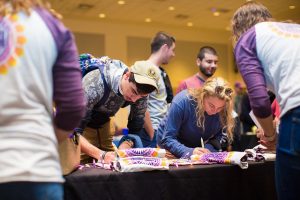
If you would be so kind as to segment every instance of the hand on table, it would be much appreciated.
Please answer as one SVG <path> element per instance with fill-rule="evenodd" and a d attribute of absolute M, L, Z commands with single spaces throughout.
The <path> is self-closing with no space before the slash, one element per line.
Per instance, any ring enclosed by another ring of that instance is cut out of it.
<path fill-rule="evenodd" d="M 105 155 L 103 157 L 102 154 L 103 155 L 102 153 L 101 158 L 99 160 L 103 162 L 104 163 L 109 164 L 113 161 L 115 160 L 115 152 L 113 151 L 109 151 L 103 154 Z"/>
<path fill-rule="evenodd" d="M 277 127 L 279 123 L 278 119 L 274 119 L 276 120 L 273 120 L 273 130 L 270 130 L 267 135 L 268 135 L 267 137 L 263 130 L 264 129 L 257 129 L 256 132 L 257 137 L 260 139 L 259 142 L 261 144 L 266 147 L 267 147 L 268 150 L 274 151 L 276 148 L 277 139 L 278 133 L 277 135 L 276 127 Z M 274 134 L 270 134 L 271 131 Z"/>
<path fill-rule="evenodd" d="M 270 141 L 269 139 L 268 141 L 268 137 L 266 137 L 262 134 L 260 138 L 259 143 L 268 148 L 267 149 L 267 150 L 271 150 L 272 151 L 276 150 L 277 138 L 277 133 L 275 133 L 275 137 L 274 139 Z"/>

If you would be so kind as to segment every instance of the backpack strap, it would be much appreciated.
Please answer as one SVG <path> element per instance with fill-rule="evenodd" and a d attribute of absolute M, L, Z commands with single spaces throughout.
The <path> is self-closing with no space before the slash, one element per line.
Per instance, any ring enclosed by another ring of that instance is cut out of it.
<path fill-rule="evenodd" d="M 100 71 L 101 77 L 103 81 L 104 87 L 104 92 L 103 96 L 99 102 L 98 101 L 97 105 L 101 105 L 105 103 L 109 96 L 110 90 L 110 89 L 104 75 L 104 68 L 105 64 L 103 62 L 101 66 L 100 64 L 98 68 Z"/>
<path fill-rule="evenodd" d="M 161 70 L 161 75 L 163 79 L 167 95 L 166 101 L 168 102 L 166 103 L 171 103 L 174 96 L 173 94 L 172 87 L 169 77 L 165 70 L 161 67 L 159 65 L 159 69 Z"/>

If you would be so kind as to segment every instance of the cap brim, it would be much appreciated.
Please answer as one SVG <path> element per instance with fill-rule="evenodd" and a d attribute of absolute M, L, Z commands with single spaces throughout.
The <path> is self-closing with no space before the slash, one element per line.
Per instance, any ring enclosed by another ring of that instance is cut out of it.
<path fill-rule="evenodd" d="M 156 89 L 157 91 L 158 89 L 158 88 L 155 80 L 153 79 L 148 78 L 144 76 L 137 74 L 134 73 L 134 78 L 137 83 L 141 84 L 145 84 L 154 86 Z"/>

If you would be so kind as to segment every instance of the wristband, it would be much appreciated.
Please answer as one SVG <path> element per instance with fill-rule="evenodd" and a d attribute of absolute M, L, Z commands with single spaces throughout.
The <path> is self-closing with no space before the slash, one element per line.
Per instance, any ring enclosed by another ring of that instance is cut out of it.
<path fill-rule="evenodd" d="M 267 142 L 271 142 L 274 141 L 275 137 L 276 138 L 276 133 L 271 136 L 265 136 L 264 134 L 264 137 Z"/>
<path fill-rule="evenodd" d="M 79 145 L 79 140 L 80 134 L 75 131 L 73 133 L 69 134 L 69 138 L 72 140 L 75 145 Z"/>
<path fill-rule="evenodd" d="M 100 153 L 100 158 L 101 162 L 103 162 L 107 153 L 107 151 L 102 151 L 101 155 Z"/>

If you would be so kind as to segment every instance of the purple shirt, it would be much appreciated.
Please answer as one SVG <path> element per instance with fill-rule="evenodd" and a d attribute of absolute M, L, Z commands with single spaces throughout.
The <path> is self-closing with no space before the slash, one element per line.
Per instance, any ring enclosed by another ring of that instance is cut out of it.
<path fill-rule="evenodd" d="M 55 118 L 55 122 L 56 126 L 62 129 L 66 130 L 70 130 L 79 125 L 79 123 L 84 114 L 85 110 L 83 108 L 85 104 L 81 81 L 81 71 L 79 65 L 77 48 L 75 44 L 74 38 L 72 34 L 60 21 L 56 19 L 48 12 L 44 10 L 40 9 L 36 9 L 36 10 L 46 23 L 52 34 L 57 46 L 58 56 L 53 68 L 53 85 L 54 89 L 53 100 L 55 103 L 57 111 Z M 67 87 L 63 86 L 67 85 Z"/>
<path fill-rule="evenodd" d="M 256 35 L 255 28 L 253 27 L 247 31 L 239 40 L 235 48 L 235 56 L 237 65 L 242 76 L 247 86 L 250 102 L 251 107 L 255 115 L 261 118 L 265 118 L 271 115 L 271 105 L 267 91 L 266 83 L 264 75 L 264 71 L 262 66 L 258 58 L 256 50 Z"/>

